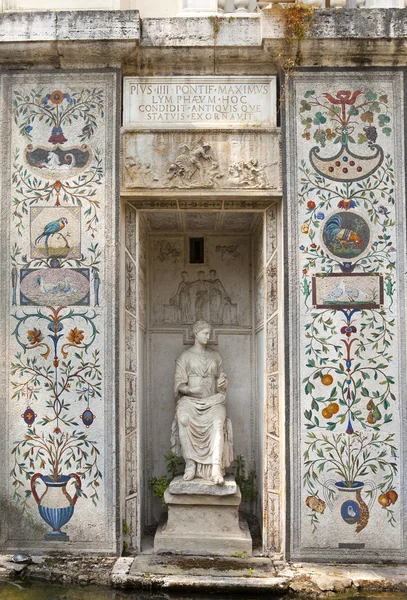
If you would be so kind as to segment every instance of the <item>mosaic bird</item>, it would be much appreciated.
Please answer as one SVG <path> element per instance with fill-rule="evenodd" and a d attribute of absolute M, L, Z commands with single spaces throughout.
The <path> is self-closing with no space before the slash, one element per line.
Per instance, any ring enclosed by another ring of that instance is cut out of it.
<path fill-rule="evenodd" d="M 328 238 L 332 242 L 339 242 L 342 248 L 347 248 L 351 247 L 358 248 L 363 242 L 362 238 L 354 231 L 351 229 L 342 228 L 341 223 L 340 215 L 336 215 L 331 217 L 325 228 L 325 232 Z"/>
<path fill-rule="evenodd" d="M 343 279 L 331 290 L 331 291 L 324 299 L 325 303 L 327 301 L 333 301 L 337 300 L 342 297 L 345 293 L 345 283 Z"/>
<path fill-rule="evenodd" d="M 68 221 L 65 217 L 63 217 L 55 221 L 49 222 L 44 228 L 43 233 L 38 236 L 35 241 L 35 244 L 38 244 L 41 239 L 44 238 L 44 243 L 48 256 L 48 242 L 50 237 L 60 232 L 64 228 Z"/>

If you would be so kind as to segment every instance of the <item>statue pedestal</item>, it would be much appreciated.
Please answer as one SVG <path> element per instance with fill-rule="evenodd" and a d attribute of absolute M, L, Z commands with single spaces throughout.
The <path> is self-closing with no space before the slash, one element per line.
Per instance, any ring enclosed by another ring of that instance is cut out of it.
<path fill-rule="evenodd" d="M 241 502 L 241 494 L 232 475 L 225 477 L 225 485 L 216 485 L 211 482 L 200 479 L 185 482 L 181 476 L 175 477 L 166 491 L 164 498 L 168 506 L 168 517 L 167 522 L 159 525 L 154 540 L 154 553 L 169 553 L 189 555 L 205 555 L 232 556 L 237 552 L 246 552 L 251 555 L 252 547 L 252 542 L 249 530 L 246 522 L 239 521 L 239 513 L 238 509 Z"/>

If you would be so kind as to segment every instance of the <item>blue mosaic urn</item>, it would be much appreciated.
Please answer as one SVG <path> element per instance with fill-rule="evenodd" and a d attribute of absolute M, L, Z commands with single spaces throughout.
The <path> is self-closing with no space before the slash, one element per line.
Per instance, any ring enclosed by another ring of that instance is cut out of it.
<path fill-rule="evenodd" d="M 44 540 L 65 541 L 69 541 L 69 536 L 64 532 L 60 530 L 71 518 L 74 512 L 74 508 L 78 497 L 78 492 L 81 488 L 81 478 L 76 474 L 62 475 L 56 478 L 44 475 L 40 473 L 35 473 L 31 479 L 31 490 L 34 498 L 38 506 L 40 517 L 53 529 L 44 535 Z M 76 492 L 72 498 L 66 488 L 71 479 L 76 480 Z M 43 494 L 39 496 L 36 489 L 36 481 L 39 479 L 45 484 L 46 488 Z"/>

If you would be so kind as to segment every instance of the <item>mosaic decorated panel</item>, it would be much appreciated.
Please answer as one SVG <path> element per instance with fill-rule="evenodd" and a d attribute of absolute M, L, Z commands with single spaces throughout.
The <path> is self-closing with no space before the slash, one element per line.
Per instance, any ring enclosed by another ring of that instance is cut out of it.
<path fill-rule="evenodd" d="M 115 75 L 111 73 L 16 76 L 6 77 L 5 131 L 10 143 L 3 189 L 9 189 L 9 298 L 2 297 L 3 309 L 9 314 L 9 388 L 7 442 L 8 450 L 3 462 L 9 478 L 8 497 L 11 506 L 16 506 L 23 528 L 11 520 L 8 543 L 13 546 L 31 523 L 35 548 L 53 547 L 53 543 L 79 543 L 81 548 L 115 551 L 116 545 L 112 513 L 115 507 L 115 488 L 112 479 L 115 432 L 115 288 L 116 259 L 111 248 L 105 248 L 104 241 L 115 234 L 116 213 L 114 180 L 115 138 Z"/>
<path fill-rule="evenodd" d="M 294 102 L 289 114 L 288 179 L 289 198 L 288 221 L 292 227 L 291 264 L 291 292 L 296 294 L 289 303 L 293 335 L 291 342 L 291 405 L 293 481 L 292 550 L 294 556 L 342 557 L 345 548 L 349 557 L 375 558 L 377 549 L 386 549 L 386 559 L 403 555 L 403 499 L 400 473 L 403 463 L 402 423 L 404 378 L 403 321 L 404 227 L 404 174 L 401 159 L 403 150 L 402 77 L 400 73 L 375 72 L 370 74 L 354 73 L 302 73 L 291 85 Z"/>

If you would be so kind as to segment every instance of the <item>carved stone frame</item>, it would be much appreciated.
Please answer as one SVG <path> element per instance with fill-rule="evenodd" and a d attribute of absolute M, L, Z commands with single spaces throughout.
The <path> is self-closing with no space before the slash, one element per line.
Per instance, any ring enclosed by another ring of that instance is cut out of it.
<path fill-rule="evenodd" d="M 125 309 L 127 324 L 127 349 L 124 341 L 125 367 L 125 381 L 132 377 L 136 381 L 137 399 L 129 399 L 129 384 L 123 386 L 124 402 L 126 406 L 125 419 L 126 440 L 123 445 L 127 464 L 127 479 L 122 487 L 125 509 L 126 537 L 129 548 L 140 549 L 142 532 L 141 515 L 144 510 L 146 484 L 142 480 L 142 475 L 145 471 L 145 463 L 148 459 L 142 434 L 144 417 L 140 379 L 134 371 L 143 366 L 139 355 L 141 339 L 146 332 L 146 324 L 142 316 L 146 310 L 140 307 L 140 290 L 145 279 L 145 273 L 139 262 L 142 252 L 143 212 L 150 211 L 195 209 L 203 212 L 215 210 L 257 212 L 263 216 L 257 232 L 252 235 L 261 235 L 261 258 L 252 270 L 253 288 L 261 280 L 264 287 L 263 312 L 262 322 L 254 325 L 254 333 L 264 329 L 263 343 L 265 356 L 263 372 L 257 373 L 256 381 L 263 381 L 264 392 L 260 409 L 263 419 L 263 429 L 257 442 L 259 459 L 263 465 L 263 481 L 259 483 L 260 512 L 263 520 L 263 551 L 269 554 L 279 554 L 283 551 L 284 527 L 284 430 L 281 421 L 284 410 L 280 409 L 283 383 L 279 353 L 283 345 L 281 338 L 282 315 L 281 266 L 282 251 L 280 225 L 280 209 L 275 199 L 255 198 L 219 199 L 197 198 L 181 199 L 172 197 L 159 199 L 137 198 L 125 203 L 125 255 L 134 262 L 136 273 L 136 302 L 135 315 Z M 136 359 L 129 372 L 129 352 L 136 355 Z M 132 342 L 128 333 L 130 320 L 135 331 Z M 136 232 L 135 239 L 127 227 L 135 227 Z M 129 407 L 135 401 L 136 417 Z M 253 265 L 257 261 L 252 251 Z M 135 484 L 129 487 L 129 479 Z M 129 348 L 129 343 L 136 347 Z"/>

